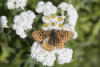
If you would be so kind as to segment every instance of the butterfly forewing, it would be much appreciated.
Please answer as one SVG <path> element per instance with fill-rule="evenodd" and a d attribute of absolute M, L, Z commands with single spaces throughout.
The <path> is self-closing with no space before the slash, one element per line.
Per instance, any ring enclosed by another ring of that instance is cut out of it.
<path fill-rule="evenodd" d="M 73 37 L 73 32 L 69 31 L 57 30 L 59 31 L 56 31 L 57 36 L 60 41 L 60 42 L 64 42 L 64 43 L 69 40 Z"/>
<path fill-rule="evenodd" d="M 73 36 L 73 32 L 69 31 L 58 30 L 57 32 L 56 30 L 57 39 L 58 37 L 59 41 L 57 45 L 56 43 L 56 48 L 59 49 L 64 47 L 64 43 L 71 39 Z"/>
<path fill-rule="evenodd" d="M 49 34 L 49 32 L 48 31 L 40 30 L 36 30 L 38 31 L 34 31 L 32 34 L 32 36 L 36 41 L 41 42 L 47 38 Z"/>

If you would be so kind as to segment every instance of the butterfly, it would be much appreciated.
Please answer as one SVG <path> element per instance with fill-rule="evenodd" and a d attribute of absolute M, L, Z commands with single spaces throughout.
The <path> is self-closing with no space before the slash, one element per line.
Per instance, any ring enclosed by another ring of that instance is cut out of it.
<path fill-rule="evenodd" d="M 49 31 L 41 30 L 35 30 L 37 31 L 33 31 L 32 36 L 35 40 L 43 44 L 41 45 L 45 50 L 50 51 L 51 51 L 55 48 L 59 49 L 64 47 L 64 43 L 68 41 L 69 39 L 70 41 L 74 34 L 72 33 L 74 32 L 69 31 L 59 30 L 53 30 Z"/>

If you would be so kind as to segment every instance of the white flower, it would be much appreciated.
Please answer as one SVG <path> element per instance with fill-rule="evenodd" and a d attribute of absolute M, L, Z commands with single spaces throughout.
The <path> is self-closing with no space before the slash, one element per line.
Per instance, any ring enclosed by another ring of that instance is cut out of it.
<path fill-rule="evenodd" d="M 67 63 L 71 62 L 72 58 L 73 50 L 69 48 L 64 48 L 62 49 L 58 49 L 57 53 L 58 55 L 58 63 L 61 64 Z"/>
<path fill-rule="evenodd" d="M 51 27 L 49 23 L 45 23 L 44 25 L 43 23 L 42 29 L 45 30 L 50 30 Z"/>
<path fill-rule="evenodd" d="M 65 24 L 62 23 L 57 23 L 57 30 L 62 30 L 63 29 L 63 25 Z"/>
<path fill-rule="evenodd" d="M 32 47 L 31 50 L 31 54 L 32 58 L 38 60 L 36 61 L 42 62 L 43 65 L 48 66 L 53 66 L 55 60 L 56 60 L 55 56 L 55 52 L 53 51 L 50 52 L 45 50 L 42 48 L 40 43 L 34 42 Z"/>
<path fill-rule="evenodd" d="M 55 14 L 57 10 L 58 9 L 54 6 L 53 5 L 52 3 L 48 1 L 49 2 L 43 3 L 45 2 L 41 1 L 39 2 L 38 3 L 36 8 L 36 12 L 41 13 L 43 12 L 43 15 L 47 16 L 53 14 Z"/>
<path fill-rule="evenodd" d="M 57 23 L 55 21 L 51 21 L 50 26 L 52 28 L 49 28 L 50 30 L 55 29 L 57 29 Z"/>
<path fill-rule="evenodd" d="M 53 6 L 52 2 L 49 1 L 44 4 L 47 5 Z"/>
<path fill-rule="evenodd" d="M 16 34 L 20 35 L 21 38 L 25 38 L 27 36 L 26 31 L 28 31 L 32 29 L 32 24 L 36 16 L 33 12 L 29 10 L 30 11 L 25 12 L 25 11 L 21 13 L 21 14 L 14 17 L 14 20 L 13 29 L 16 30 Z"/>
<path fill-rule="evenodd" d="M 50 54 L 46 57 L 45 58 L 44 62 L 43 60 L 43 65 L 46 66 L 53 66 L 54 64 L 54 60 L 55 62 L 56 58 L 54 54 Z"/>
<path fill-rule="evenodd" d="M 64 2 L 63 2 L 58 6 L 62 11 L 66 11 L 69 17 L 68 19 L 68 23 L 73 26 L 75 26 L 77 21 L 78 15 L 76 9 L 71 5 L 73 4 L 68 4 Z"/>
<path fill-rule="evenodd" d="M 78 36 L 76 31 L 74 31 L 74 37 L 72 38 L 76 39 Z"/>
<path fill-rule="evenodd" d="M 77 21 L 78 15 L 76 9 L 74 8 L 73 7 L 70 3 L 69 6 L 66 10 L 69 17 L 68 19 L 68 23 L 73 26 L 75 26 Z"/>
<path fill-rule="evenodd" d="M 46 4 L 44 8 L 43 15 L 47 16 L 53 14 L 55 14 L 57 12 L 57 8 L 56 7 L 52 5 Z"/>
<path fill-rule="evenodd" d="M 7 3 L 8 10 L 9 9 L 19 8 L 24 9 L 24 8 L 26 5 L 27 0 L 8 0 Z"/>
<path fill-rule="evenodd" d="M 41 46 L 41 43 L 35 42 L 34 42 L 31 48 L 31 56 L 32 58 L 38 60 L 36 61 L 43 62 L 41 63 L 45 66 L 53 66 L 56 59 L 56 54 L 58 58 L 58 63 L 61 64 L 67 63 L 71 62 L 72 58 L 73 50 L 69 48 L 55 49 L 52 51 L 48 51 L 44 50 Z"/>
<path fill-rule="evenodd" d="M 59 23 L 63 23 L 64 22 L 65 16 L 57 16 L 57 22 Z"/>
<path fill-rule="evenodd" d="M 71 31 L 74 30 L 74 27 L 69 24 L 65 24 L 64 23 L 63 30 L 67 31 Z"/>
<path fill-rule="evenodd" d="M 16 3 L 16 7 L 14 8 L 19 8 L 24 9 L 25 5 L 26 7 L 26 1 L 28 0 L 17 0 Z"/>
<path fill-rule="evenodd" d="M 67 3 L 63 2 L 59 4 L 58 7 L 59 8 L 63 11 L 65 11 L 67 9 L 68 5 Z"/>
<path fill-rule="evenodd" d="M 50 18 L 51 20 L 50 16 L 42 16 L 42 21 L 45 23 L 50 23 Z"/>
<path fill-rule="evenodd" d="M 57 15 L 57 7 L 56 7 L 50 2 L 48 2 L 44 3 L 43 1 L 39 1 L 41 2 L 38 2 L 36 9 L 37 12 L 39 13 L 43 13 L 42 19 L 43 23 L 42 30 L 44 30 L 49 31 L 54 29 L 55 30 L 61 30 L 68 31 L 72 31 L 74 34 L 73 38 L 75 39 L 77 36 L 77 32 L 75 31 L 75 27 L 78 16 L 76 9 L 70 4 L 68 4 L 64 2 L 59 5 L 58 8 L 60 8 L 62 11 L 61 15 Z M 70 63 L 72 59 L 73 50 L 69 48 L 63 48 L 65 47 L 58 49 L 57 49 L 55 45 L 54 48 L 52 51 L 48 51 L 45 49 L 43 47 L 42 43 L 34 42 L 32 47 L 31 50 L 31 55 L 33 59 L 35 59 L 40 62 L 45 66 L 53 66 L 55 59 L 56 61 L 56 56 L 58 60 L 57 60 L 59 64 Z M 64 12 L 66 12 L 69 18 L 68 19 L 68 23 L 64 23 L 64 22 L 66 18 L 65 18 L 66 16 Z M 48 38 L 47 38 L 43 41 L 48 40 Z"/>
<path fill-rule="evenodd" d="M 41 1 L 39 2 L 38 3 L 36 8 L 36 12 L 41 13 L 43 12 L 44 8 L 44 3 L 45 2 Z"/>
<path fill-rule="evenodd" d="M 8 9 L 14 9 L 15 7 L 14 1 L 16 0 L 8 0 L 7 5 Z"/>
<path fill-rule="evenodd" d="M 8 21 L 6 16 L 1 16 L 0 19 L 0 24 L 2 27 L 2 28 L 6 27 L 4 28 L 9 28 L 7 25 Z"/>
<path fill-rule="evenodd" d="M 53 14 L 49 16 L 43 16 L 42 19 L 44 23 L 42 27 L 43 30 L 53 30 L 51 29 L 61 30 L 63 28 L 63 24 L 65 17 L 66 16 L 56 16 L 56 14 Z"/>

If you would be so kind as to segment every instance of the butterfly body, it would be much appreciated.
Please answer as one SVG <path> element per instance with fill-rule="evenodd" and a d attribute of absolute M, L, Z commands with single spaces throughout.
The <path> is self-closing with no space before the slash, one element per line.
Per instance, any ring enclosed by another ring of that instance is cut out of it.
<path fill-rule="evenodd" d="M 51 51 L 55 48 L 59 49 L 64 47 L 64 43 L 71 39 L 73 36 L 73 32 L 69 31 L 57 30 L 46 31 L 44 30 L 36 30 L 38 31 L 34 31 L 32 34 L 33 37 L 36 41 L 41 42 L 42 42 L 42 47 L 46 50 Z"/>
<path fill-rule="evenodd" d="M 59 39 L 58 38 L 55 30 L 52 30 L 49 36 L 49 41 L 48 39 L 49 44 L 47 45 L 54 45 L 55 46 L 59 41 Z"/>

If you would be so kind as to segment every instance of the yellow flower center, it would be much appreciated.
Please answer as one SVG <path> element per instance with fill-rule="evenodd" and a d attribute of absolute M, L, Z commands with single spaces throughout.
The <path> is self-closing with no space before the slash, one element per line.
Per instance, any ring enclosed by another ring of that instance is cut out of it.
<path fill-rule="evenodd" d="M 59 24 L 59 27 L 62 28 L 63 26 L 63 24 Z"/>
<path fill-rule="evenodd" d="M 44 26 L 46 28 L 50 25 L 47 23 L 45 23 Z"/>
<path fill-rule="evenodd" d="M 50 17 L 54 19 L 56 16 L 56 14 L 54 14 Z"/>
<path fill-rule="evenodd" d="M 55 25 L 55 23 L 53 21 L 51 25 L 54 27 Z"/>
<path fill-rule="evenodd" d="M 58 17 L 58 20 L 61 21 L 64 19 L 62 17 Z"/>
<path fill-rule="evenodd" d="M 46 16 L 47 19 L 50 19 L 50 16 Z"/>

